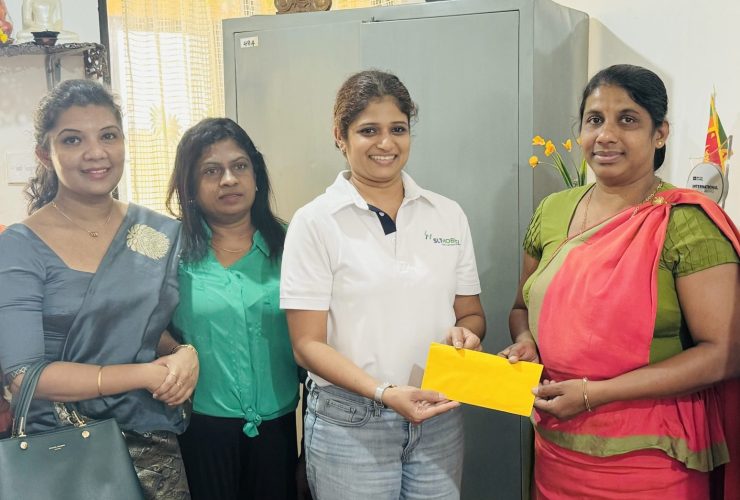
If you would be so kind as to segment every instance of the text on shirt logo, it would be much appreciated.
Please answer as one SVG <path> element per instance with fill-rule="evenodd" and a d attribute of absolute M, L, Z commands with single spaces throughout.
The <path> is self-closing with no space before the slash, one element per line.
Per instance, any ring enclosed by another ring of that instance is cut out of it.
<path fill-rule="evenodd" d="M 425 240 L 428 240 L 436 244 L 444 246 L 461 246 L 460 240 L 456 238 L 452 237 L 436 237 L 431 233 L 425 230 Z"/>

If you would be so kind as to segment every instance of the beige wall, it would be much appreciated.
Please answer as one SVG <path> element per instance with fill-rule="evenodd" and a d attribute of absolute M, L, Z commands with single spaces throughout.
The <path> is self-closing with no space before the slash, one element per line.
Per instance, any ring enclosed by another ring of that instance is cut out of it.
<path fill-rule="evenodd" d="M 664 79 L 669 95 L 669 118 L 671 129 L 665 166 L 660 170 L 661 177 L 679 186 L 685 186 L 691 166 L 703 153 L 708 122 L 709 97 L 714 88 L 717 93 L 717 108 L 726 133 L 736 137 L 736 150 L 740 151 L 740 68 L 736 54 L 740 48 L 737 35 L 737 23 L 740 18 L 740 3 L 733 0 L 599 0 L 555 0 L 561 4 L 585 12 L 590 16 L 589 75 L 614 63 L 629 63 L 645 66 L 657 72 Z M 740 168 L 740 162 L 737 167 L 729 166 L 731 185 L 725 208 L 736 223 L 740 222 L 740 174 L 733 171 Z M 735 157 L 740 161 L 740 153 Z"/>

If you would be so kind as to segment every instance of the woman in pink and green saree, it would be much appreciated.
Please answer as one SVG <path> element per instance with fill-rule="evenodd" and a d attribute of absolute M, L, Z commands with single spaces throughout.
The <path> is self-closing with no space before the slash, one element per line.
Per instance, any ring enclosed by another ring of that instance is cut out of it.
<path fill-rule="evenodd" d="M 740 234 L 720 207 L 699 193 L 670 186 L 653 173 L 663 162 L 669 126 L 666 120 L 667 96 L 662 80 L 651 71 L 637 66 L 616 65 L 597 73 L 586 87 L 581 104 L 581 145 L 597 182 L 547 196 L 535 211 L 524 242 L 523 274 L 509 323 L 514 344 L 500 353 L 513 362 L 520 360 L 543 362 L 545 369 L 541 385 L 535 389 L 535 496 L 539 499 L 591 498 L 618 499 L 668 498 L 675 499 L 740 498 L 740 277 L 739 268 Z"/>

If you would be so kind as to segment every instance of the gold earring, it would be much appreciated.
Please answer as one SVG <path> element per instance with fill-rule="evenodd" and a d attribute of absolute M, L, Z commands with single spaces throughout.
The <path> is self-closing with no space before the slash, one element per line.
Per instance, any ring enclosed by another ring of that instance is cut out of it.
<path fill-rule="evenodd" d="M 663 141 L 658 141 L 657 144 L 658 148 L 662 148 L 663 146 Z"/>

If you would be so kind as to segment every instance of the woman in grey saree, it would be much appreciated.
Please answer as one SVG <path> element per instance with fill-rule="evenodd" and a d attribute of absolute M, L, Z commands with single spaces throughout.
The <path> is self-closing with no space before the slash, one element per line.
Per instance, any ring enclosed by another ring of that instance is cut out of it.
<path fill-rule="evenodd" d="M 177 277 L 180 223 L 142 207 L 117 201 L 110 195 L 120 179 L 125 159 L 120 111 L 110 95 L 101 85 L 83 79 L 62 82 L 41 101 L 35 121 L 39 167 L 28 188 L 30 216 L 22 223 L 9 226 L 0 238 L 0 365 L 11 392 L 17 392 L 25 369 L 40 359 L 52 362 L 44 369 L 29 416 L 28 429 L 34 433 L 74 422 L 75 414 L 94 419 L 115 418 L 124 433 L 146 497 L 160 499 L 190 498 L 175 435 L 186 429 L 187 417 L 182 405 L 192 392 L 198 373 L 197 353 L 189 346 L 181 346 L 165 331 L 178 300 Z"/>

